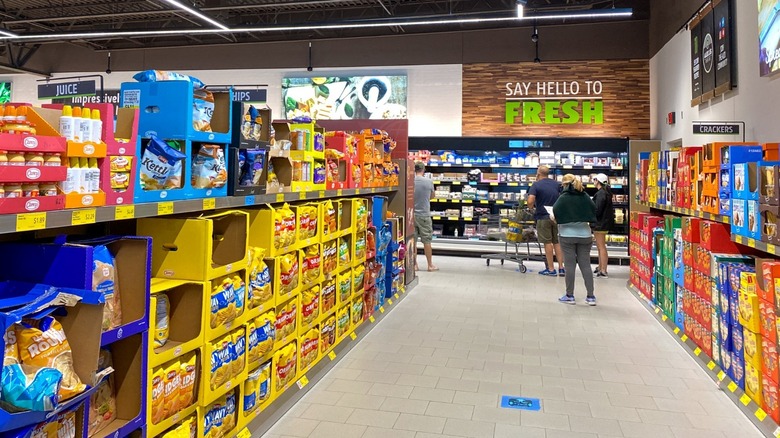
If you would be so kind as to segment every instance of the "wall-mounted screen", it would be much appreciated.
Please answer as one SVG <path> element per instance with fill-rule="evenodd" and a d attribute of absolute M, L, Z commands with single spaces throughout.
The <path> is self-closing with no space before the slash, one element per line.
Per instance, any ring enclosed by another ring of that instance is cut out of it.
<path fill-rule="evenodd" d="M 769 75 L 780 70 L 780 0 L 758 0 L 758 7 L 759 51 L 760 73 L 761 76 Z"/>
<path fill-rule="evenodd" d="M 289 78 L 283 79 L 282 90 L 283 103 L 286 118 L 290 119 L 301 116 L 308 116 L 316 120 L 375 119 L 407 119 L 407 76 L 376 76 L 352 76 Z"/>

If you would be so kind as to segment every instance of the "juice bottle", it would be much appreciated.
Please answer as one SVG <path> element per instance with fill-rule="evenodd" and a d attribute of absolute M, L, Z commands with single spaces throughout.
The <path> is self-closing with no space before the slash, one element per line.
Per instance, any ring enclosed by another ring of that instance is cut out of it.
<path fill-rule="evenodd" d="M 80 171 L 77 158 L 69 158 L 66 176 L 66 180 L 61 182 L 60 185 L 61 191 L 66 194 L 78 192 L 79 176 Z"/>
<path fill-rule="evenodd" d="M 66 138 L 66 140 L 75 140 L 75 119 L 73 116 L 73 108 L 69 105 L 65 105 L 62 111 L 62 115 L 59 120 L 59 131 L 60 135 Z"/>

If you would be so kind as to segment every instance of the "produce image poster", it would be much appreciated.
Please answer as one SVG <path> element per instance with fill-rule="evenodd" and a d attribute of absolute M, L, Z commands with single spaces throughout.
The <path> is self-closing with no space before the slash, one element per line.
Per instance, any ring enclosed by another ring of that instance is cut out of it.
<path fill-rule="evenodd" d="M 759 0 L 758 5 L 759 11 L 758 16 L 760 76 L 766 76 L 780 70 L 780 0 Z"/>
<path fill-rule="evenodd" d="M 286 118 L 291 119 L 302 116 L 308 116 L 315 120 L 383 119 L 407 119 L 407 76 L 377 76 L 358 76 L 287 78 L 283 79 L 282 94 Z"/>

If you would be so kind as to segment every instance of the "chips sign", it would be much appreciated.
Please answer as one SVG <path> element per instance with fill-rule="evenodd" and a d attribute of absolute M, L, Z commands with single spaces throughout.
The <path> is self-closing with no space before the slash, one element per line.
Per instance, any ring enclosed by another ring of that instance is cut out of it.
<path fill-rule="evenodd" d="M 92 96 L 96 94 L 96 82 L 92 80 L 90 81 L 60 82 L 58 83 L 47 83 L 38 85 L 38 99 L 43 100 L 82 96 Z"/>
<path fill-rule="evenodd" d="M 238 102 L 242 102 L 263 103 L 267 102 L 267 90 L 263 89 L 247 90 L 233 89 L 233 101 Z"/>

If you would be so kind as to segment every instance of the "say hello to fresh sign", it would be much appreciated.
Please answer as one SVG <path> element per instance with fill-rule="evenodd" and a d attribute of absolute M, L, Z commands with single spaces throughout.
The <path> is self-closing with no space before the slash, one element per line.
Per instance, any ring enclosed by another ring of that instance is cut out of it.
<path fill-rule="evenodd" d="M 604 123 L 603 99 L 603 85 L 601 81 L 584 81 L 508 82 L 505 85 L 505 120 L 507 124 L 542 125 L 571 125 L 579 123 L 589 125 L 600 125 Z"/>

